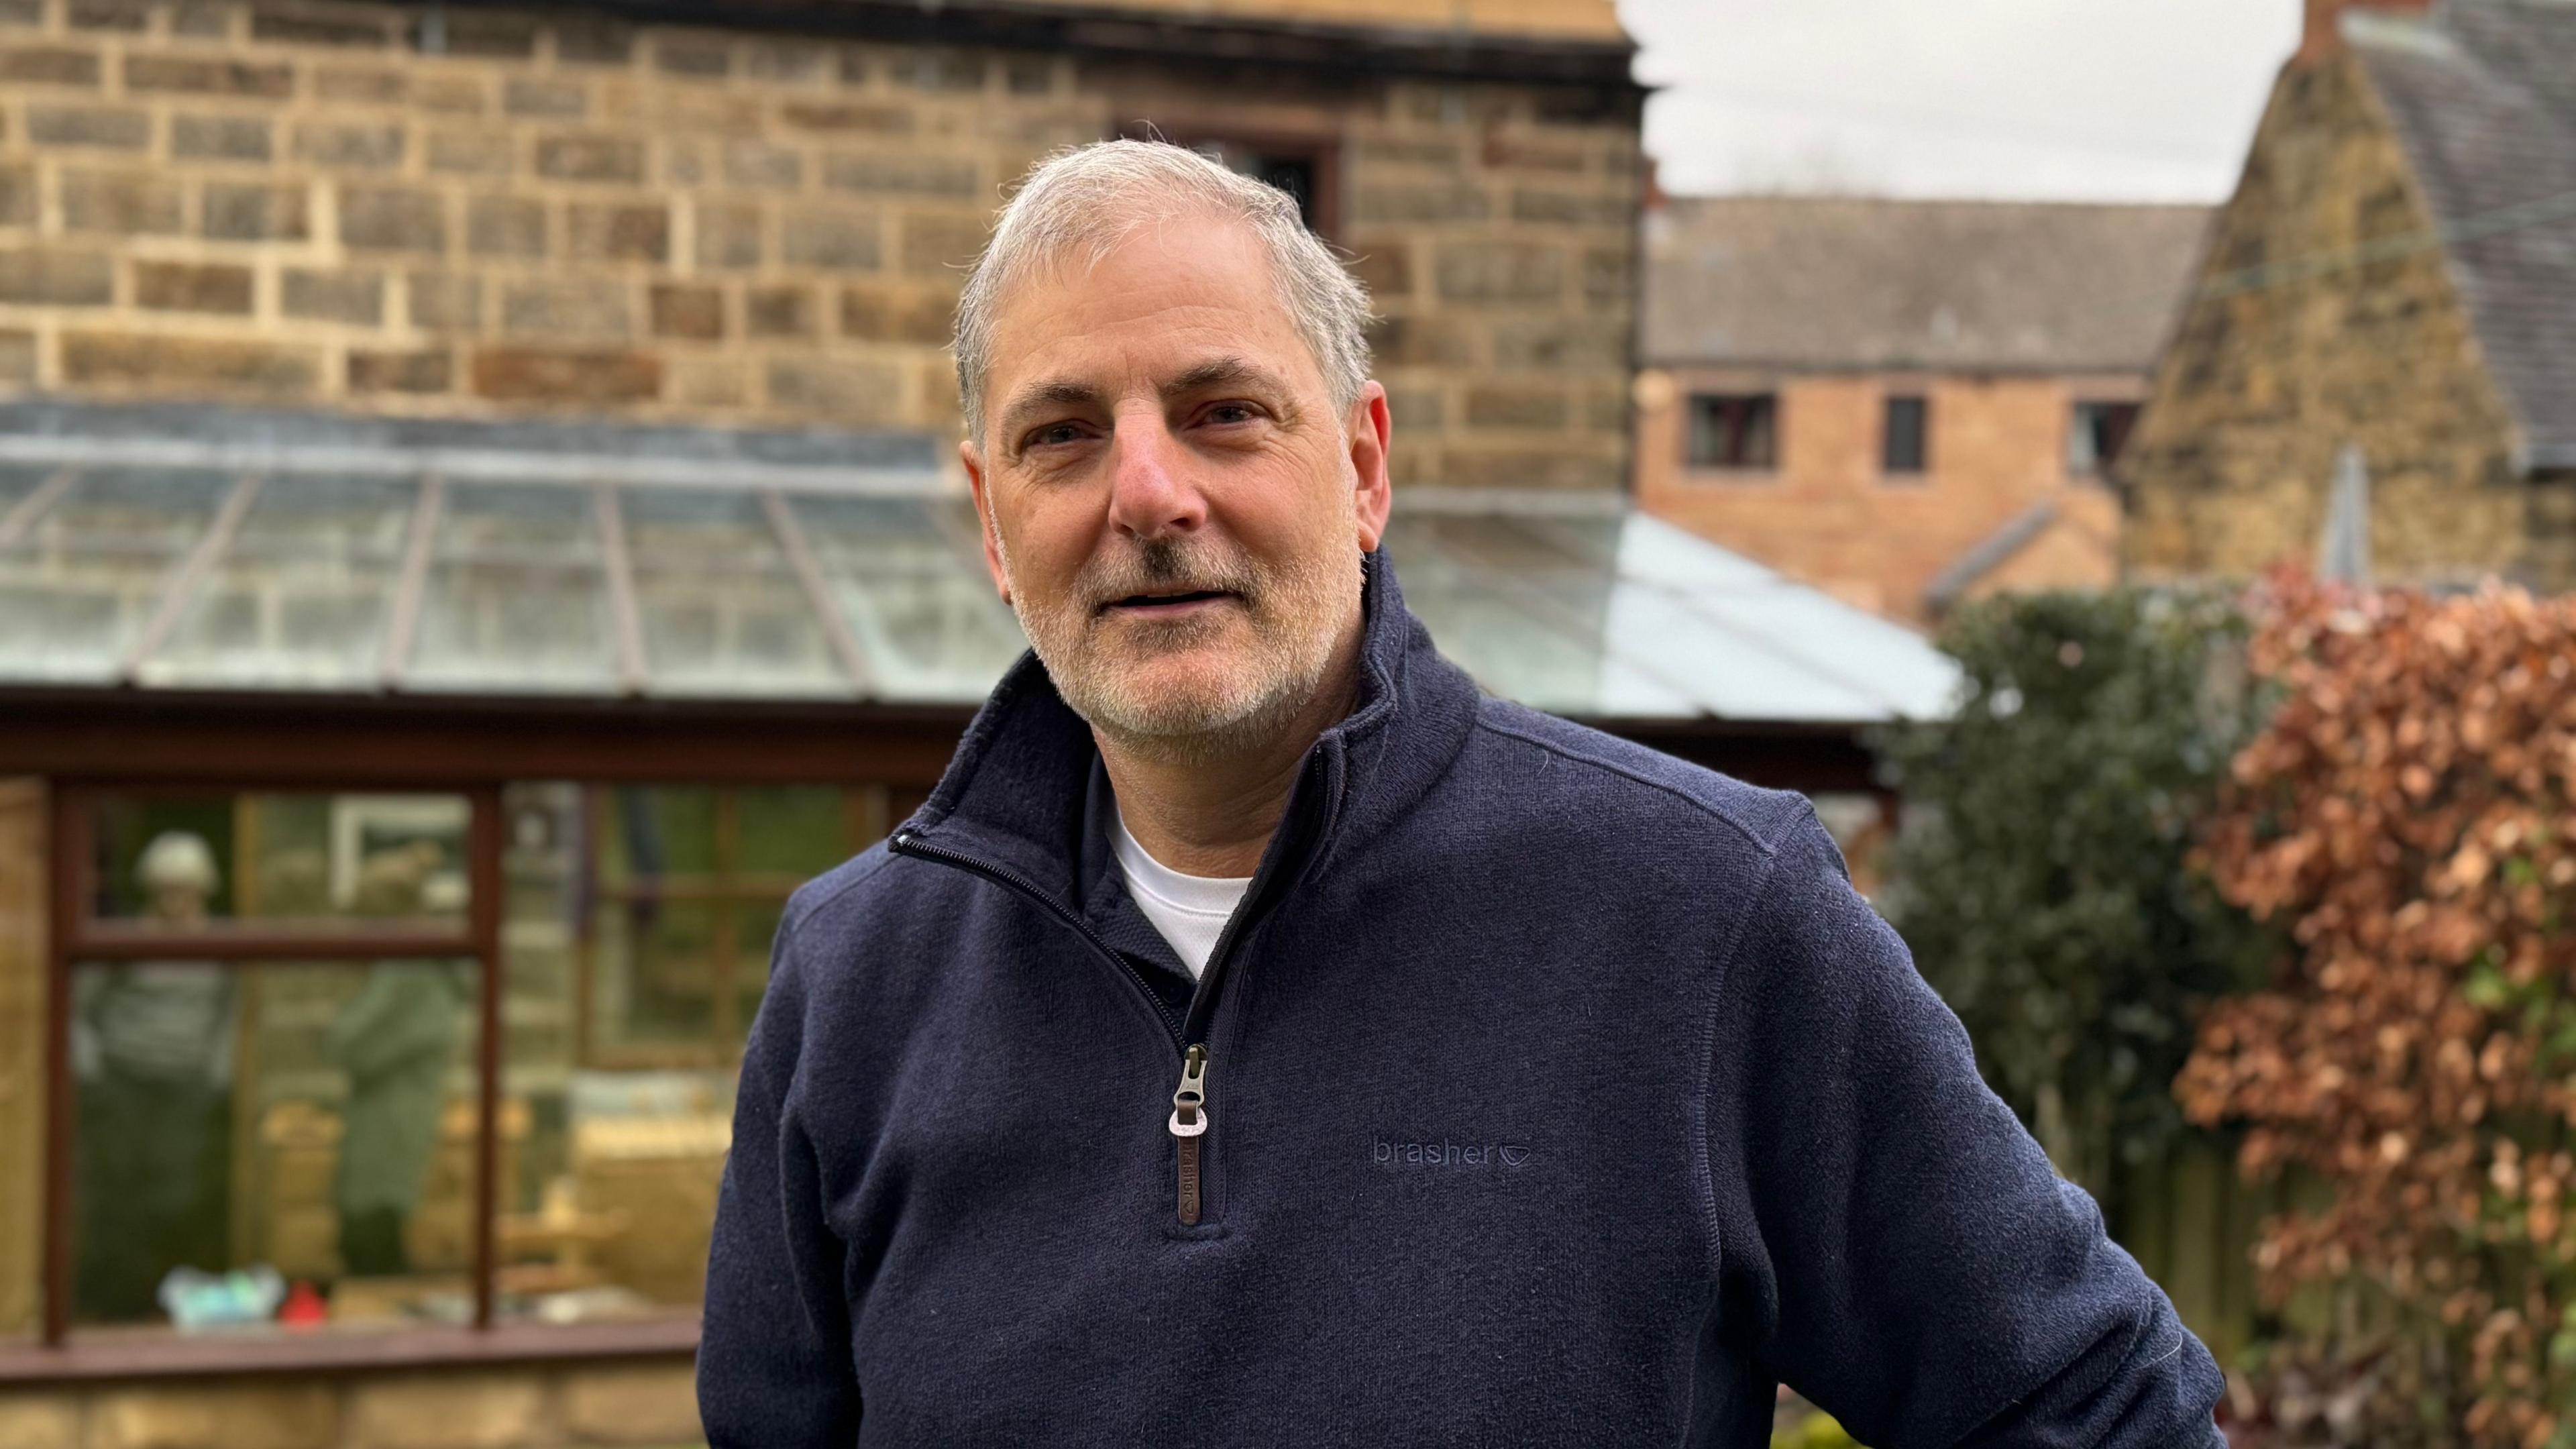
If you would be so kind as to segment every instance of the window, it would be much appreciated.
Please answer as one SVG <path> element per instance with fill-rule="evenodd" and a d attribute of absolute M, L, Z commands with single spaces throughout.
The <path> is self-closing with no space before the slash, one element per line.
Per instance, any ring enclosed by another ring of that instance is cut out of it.
<path fill-rule="evenodd" d="M 2068 438 L 2068 474 L 2080 478 L 2105 476 L 2116 463 L 2140 415 L 2140 405 L 2133 402 L 2080 401 L 2074 404 Z"/>
<path fill-rule="evenodd" d="M 469 793 L 68 789 L 60 810 L 79 909 L 59 950 L 69 988 L 53 1019 L 68 1058 L 68 1181 L 48 1260 L 69 1290 L 47 1315 L 76 1336 L 231 1323 L 249 1332 L 286 1321 L 325 1330 L 516 1321 L 562 1324 L 683 1317 L 697 1305 L 743 1045 L 766 982 L 771 941 L 790 891 L 883 835 L 921 796 L 884 787 L 615 785 L 532 781 Z M 0 1260 L 0 1332 L 25 1328 L 44 1276 L 34 1260 Z M 12 848 L 14 815 L 0 808 L 0 853 Z"/>
<path fill-rule="evenodd" d="M 1288 193 L 1297 203 L 1308 230 L 1327 238 L 1337 235 L 1338 217 L 1334 192 L 1334 150 L 1330 142 L 1317 138 L 1274 135 L 1247 135 L 1175 125 L 1167 128 L 1146 120 L 1124 128 L 1121 134 L 1133 139 L 1158 138 L 1189 147 L 1236 172 L 1257 179 Z"/>
<path fill-rule="evenodd" d="M 1918 475 L 1926 472 L 1928 452 L 1928 399 L 1919 395 L 1896 395 L 1885 399 L 1883 434 L 1883 471 L 1890 475 Z"/>
<path fill-rule="evenodd" d="M 61 1226 L 71 1300 L 54 1310 L 75 1327 L 223 1326 L 302 1319 L 343 1328 L 473 1320 L 480 1217 L 478 1042 L 488 971 L 470 923 L 493 903 L 474 901 L 467 864 L 475 805 L 457 793 L 124 793 L 80 797 L 73 813 L 81 872 L 60 1020 L 68 1065 L 70 1221 Z"/>
<path fill-rule="evenodd" d="M 1777 395 L 1767 394 L 1694 394 L 1688 401 L 1687 461 L 1691 467 L 1769 471 L 1777 465 Z"/>

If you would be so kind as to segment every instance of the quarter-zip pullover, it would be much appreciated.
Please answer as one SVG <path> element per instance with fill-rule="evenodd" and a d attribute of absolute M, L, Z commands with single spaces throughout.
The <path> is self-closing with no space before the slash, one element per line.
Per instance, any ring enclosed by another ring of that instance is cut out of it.
<path fill-rule="evenodd" d="M 746 1057 L 712 1251 L 698 1379 L 713 1449 L 915 1444 L 1667 1444 L 1751 1449 L 1767 1443 L 1776 1383 L 1789 1382 L 1873 1446 L 2220 1446 L 2210 1415 L 2223 1384 L 2208 1354 L 1975 1072 L 1966 1036 L 1847 878 L 1807 803 L 1479 694 L 1404 609 L 1391 568 L 1370 556 L 1358 706 L 1313 746 L 1251 887 L 1196 983 L 1127 895 L 1108 843 L 1112 799 L 1089 732 L 1027 657 L 995 688 L 934 794 L 887 842 L 804 887 L 789 906 Z"/>

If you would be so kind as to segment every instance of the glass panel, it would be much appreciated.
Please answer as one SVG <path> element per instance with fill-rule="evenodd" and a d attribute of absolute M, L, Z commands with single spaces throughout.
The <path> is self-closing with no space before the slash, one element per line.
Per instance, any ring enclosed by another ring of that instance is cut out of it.
<path fill-rule="evenodd" d="M 469 803 L 453 794 L 135 794 L 104 797 L 94 817 L 94 917 L 179 931 L 225 920 L 362 929 L 370 925 L 463 928 L 470 894 L 464 855 Z"/>
<path fill-rule="evenodd" d="M 1026 647 L 1016 619 L 998 597 L 973 546 L 977 527 L 971 505 L 963 500 L 865 497 L 800 497 L 791 502 L 827 582 L 874 671 L 874 695 L 891 700 L 968 703 L 980 700 Z"/>
<path fill-rule="evenodd" d="M 5 521 L 16 505 L 43 484 L 57 469 L 57 465 L 0 463 L 0 521 Z"/>
<path fill-rule="evenodd" d="M 613 626 L 610 618 L 594 507 L 588 491 L 561 485 L 449 485 L 405 682 L 408 688 L 536 693 L 613 693 L 618 683 Z"/>
<path fill-rule="evenodd" d="M 698 1303 L 742 1044 L 767 979 L 767 952 L 790 886 L 847 855 L 886 817 L 881 792 L 812 787 L 748 789 L 615 788 L 536 783 L 511 786 L 506 794 L 503 1096 L 534 1128 L 521 1143 L 504 1208 L 498 1301 L 505 1316 L 569 1323 Z"/>
<path fill-rule="evenodd" d="M 468 1320 L 475 1195 L 477 974 L 470 962 L 404 961 L 221 969 L 209 963 L 178 960 L 79 966 L 71 1006 L 75 1126 L 75 1321 L 88 1325 L 166 1324 L 187 1328 L 275 1323 L 381 1326 Z M 505 1146 L 525 1139 L 525 1120 L 504 1118 Z"/>
<path fill-rule="evenodd" d="M 756 497 L 746 493 L 703 493 L 629 488 L 622 495 L 651 688 L 657 693 L 715 695 L 845 695 L 853 686 L 832 656 L 804 588 L 793 574 Z"/>
<path fill-rule="evenodd" d="M 739 790 L 740 834 L 739 870 L 750 876 L 777 876 L 797 884 L 846 860 L 855 850 L 851 792 L 817 787 L 771 787 Z M 766 950 L 767 934 L 746 938 L 754 950 Z"/>
<path fill-rule="evenodd" d="M 86 474 L 13 546 L 0 553 L 0 677 L 70 681 L 108 681 L 156 607 L 174 568 L 203 533 L 235 479 L 205 471 L 105 470 Z"/>
<path fill-rule="evenodd" d="M 318 688 L 372 685 L 378 673 L 387 611 L 417 487 L 405 479 L 286 474 L 267 479 L 213 576 L 205 583 L 170 642 L 140 671 L 146 683 Z"/>
<path fill-rule="evenodd" d="M 46 883 L 49 875 L 45 850 L 46 794 L 41 780 L 0 778 L 0 1341 L 35 1333 L 41 1305 L 45 1112 Z"/>
<path fill-rule="evenodd" d="M 1494 692 L 1538 708 L 1583 715 L 1665 716 L 1700 712 L 1691 697 L 1668 678 L 1606 650 L 1604 635 L 1610 590 L 1610 574 L 1543 547 L 1501 519 L 1431 514 L 1398 518 L 1390 528 L 1387 547 L 1401 572 L 1408 606 L 1422 618 L 1442 650 Z"/>

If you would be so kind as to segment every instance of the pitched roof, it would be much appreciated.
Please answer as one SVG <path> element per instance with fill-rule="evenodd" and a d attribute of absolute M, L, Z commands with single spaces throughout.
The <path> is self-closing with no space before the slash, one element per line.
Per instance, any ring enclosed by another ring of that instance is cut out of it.
<path fill-rule="evenodd" d="M 2576 468 L 2576 0 L 2443 0 L 2429 19 L 2354 12 L 2344 17 L 2343 33 L 2362 60 L 2445 237 L 2445 249 L 2481 346 L 2535 466 Z"/>
<path fill-rule="evenodd" d="M 2151 367 L 2194 269 L 2212 213 L 2205 207 L 1763 197 L 1677 199 L 1647 218 L 1643 346 L 1648 363 L 1843 368 L 1923 367 L 2066 371 L 2143 371 Z"/>

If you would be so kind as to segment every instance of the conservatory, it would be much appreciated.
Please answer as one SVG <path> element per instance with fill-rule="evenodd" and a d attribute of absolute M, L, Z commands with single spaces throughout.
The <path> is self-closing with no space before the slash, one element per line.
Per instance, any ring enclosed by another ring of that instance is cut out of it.
<path fill-rule="evenodd" d="M 1024 645 L 984 574 L 972 508 L 929 437 L 345 418 L 208 409 L 23 403 L 0 408 L 0 1166 L 0 1381 L 688 1350 L 739 1055 L 782 904 L 796 884 L 883 836 L 924 797 L 981 695 Z M 1427 489 L 1402 495 L 1386 549 L 1434 639 L 1487 688 L 1775 786 L 1874 800 L 1862 727 L 1941 711 L 1955 671 L 1920 638 L 1605 499 Z"/>

